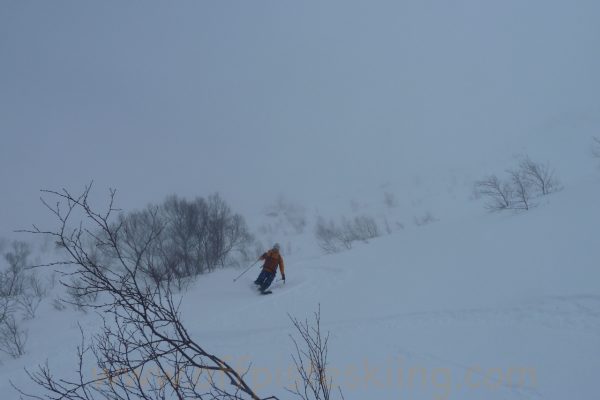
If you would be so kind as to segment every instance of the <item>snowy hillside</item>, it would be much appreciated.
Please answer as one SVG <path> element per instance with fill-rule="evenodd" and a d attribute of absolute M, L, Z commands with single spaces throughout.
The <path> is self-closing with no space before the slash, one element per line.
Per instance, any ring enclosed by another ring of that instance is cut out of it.
<path fill-rule="evenodd" d="M 247 379 L 261 395 L 276 395 L 282 398 L 291 398 L 284 388 L 292 383 L 290 375 L 293 331 L 288 315 L 307 319 L 321 306 L 323 328 L 330 332 L 330 370 L 346 399 L 382 398 L 459 399 L 538 399 L 593 398 L 597 392 L 595 373 L 600 367 L 600 292 L 598 287 L 600 250 L 596 234 L 600 216 L 596 210 L 600 193 L 600 177 L 592 173 L 570 184 L 527 213 L 486 214 L 475 201 L 472 214 L 402 230 L 332 256 L 298 252 L 286 258 L 288 283 L 274 282 L 272 296 L 258 296 L 252 284 L 257 266 L 237 282 L 231 280 L 241 271 L 223 270 L 199 278 L 190 291 L 184 294 L 183 320 L 198 341 L 242 370 L 251 365 Z M 70 310 L 58 311 L 45 301 L 36 320 L 28 322 L 29 340 L 27 355 L 17 360 L 4 359 L 0 370 L 3 398 L 18 398 L 8 381 L 32 390 L 22 369 L 48 360 L 57 374 L 67 376 L 73 372 L 80 322 L 87 336 L 100 329 L 97 316 Z M 311 233 L 294 239 L 311 241 Z"/>

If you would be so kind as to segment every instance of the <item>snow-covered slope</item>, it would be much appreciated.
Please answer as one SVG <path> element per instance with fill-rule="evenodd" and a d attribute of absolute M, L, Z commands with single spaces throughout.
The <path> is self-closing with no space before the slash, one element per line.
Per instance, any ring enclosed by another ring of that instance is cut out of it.
<path fill-rule="evenodd" d="M 550 202 L 522 215 L 481 215 L 459 221 L 443 222 L 379 239 L 342 254 L 311 259 L 290 259 L 287 286 L 276 288 L 272 297 L 256 297 L 250 287 L 251 276 L 240 288 L 228 282 L 229 273 L 221 273 L 199 283 L 196 296 L 190 302 L 188 314 L 214 321 L 197 327 L 198 335 L 215 344 L 221 353 L 252 360 L 258 371 L 269 370 L 274 381 L 266 392 L 281 393 L 276 373 L 284 374 L 290 366 L 290 326 L 286 313 L 301 317 L 310 316 L 320 302 L 325 326 L 332 333 L 330 365 L 341 373 L 339 379 L 346 398 L 515 398 L 591 398 L 595 392 L 593 373 L 600 365 L 600 293 L 598 286 L 600 252 L 595 232 L 600 222 L 600 215 L 594 212 L 598 197 L 598 180 L 580 182 L 553 196 Z M 225 299 L 205 314 L 194 305 L 219 297 Z M 409 378 L 414 369 L 427 372 L 425 384 L 417 377 Z M 522 386 L 517 371 L 528 371 Z"/>
<path fill-rule="evenodd" d="M 330 332 L 330 369 L 347 399 L 386 398 L 455 399 L 538 399 L 593 398 L 597 393 L 595 373 L 600 369 L 600 308 L 598 227 L 600 222 L 597 206 L 600 193 L 600 177 L 590 174 L 570 183 L 529 212 L 517 214 L 485 214 L 475 202 L 470 216 L 444 219 L 425 226 L 408 228 L 354 247 L 351 251 L 325 256 L 299 252 L 287 257 L 287 283 L 275 282 L 272 296 L 258 296 L 252 284 L 258 267 L 234 283 L 238 270 L 224 270 L 200 278 L 185 296 L 183 319 L 200 343 L 211 351 L 226 358 L 241 369 L 253 364 L 247 377 L 261 394 L 291 398 L 284 388 L 290 385 L 292 343 L 289 334 L 295 334 L 287 314 L 304 319 L 321 307 L 323 328 Z M 21 369 L 49 360 L 59 374 L 69 374 L 74 369 L 75 349 L 79 339 L 78 321 L 89 334 L 99 327 L 95 315 L 55 310 L 43 303 L 39 318 L 28 323 L 30 333 L 28 355 L 18 360 L 5 360 L 0 369 L 2 398 L 18 398 L 8 381 L 27 387 L 27 378 Z"/>

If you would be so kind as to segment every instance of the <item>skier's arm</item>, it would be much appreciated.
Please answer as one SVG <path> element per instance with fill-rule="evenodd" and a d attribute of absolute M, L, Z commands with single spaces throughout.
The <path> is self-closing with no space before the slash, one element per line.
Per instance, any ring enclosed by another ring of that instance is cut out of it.
<path fill-rule="evenodd" d="M 284 264 L 283 257 L 280 256 L 279 262 L 279 266 L 283 281 L 284 279 L 285 281 L 285 269 Z"/>

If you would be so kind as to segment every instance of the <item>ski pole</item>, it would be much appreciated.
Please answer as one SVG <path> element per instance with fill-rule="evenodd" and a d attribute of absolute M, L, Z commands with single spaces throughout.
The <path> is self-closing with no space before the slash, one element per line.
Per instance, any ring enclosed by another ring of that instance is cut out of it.
<path fill-rule="evenodd" d="M 237 277 L 234 279 L 232 280 L 235 282 L 242 276 L 252 268 L 259 260 L 257 260 L 245 270 Z"/>

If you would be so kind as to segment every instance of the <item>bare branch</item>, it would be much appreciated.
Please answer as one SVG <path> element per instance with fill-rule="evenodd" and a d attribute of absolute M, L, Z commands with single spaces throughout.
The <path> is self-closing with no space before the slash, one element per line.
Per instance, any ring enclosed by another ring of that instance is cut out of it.
<path fill-rule="evenodd" d="M 300 381 L 295 381 L 293 389 L 287 388 L 288 391 L 303 400 L 330 400 L 332 395 L 331 391 L 333 383 L 332 378 L 328 376 L 327 367 L 329 333 L 324 334 L 321 330 L 321 313 L 319 304 L 318 311 L 314 313 L 314 321 L 311 325 L 307 320 L 301 321 L 287 314 L 300 336 L 300 342 L 291 336 L 293 342 L 296 350 L 296 354 L 292 356 L 297 371 L 300 377 Z M 338 387 L 342 399 L 344 399 L 340 388 Z"/>
<path fill-rule="evenodd" d="M 170 285 L 157 284 L 142 272 L 152 270 L 156 258 L 151 254 L 163 228 L 160 223 L 150 223 L 150 229 L 141 236 L 143 240 L 132 240 L 136 225 L 120 219 L 113 223 L 115 191 L 110 191 L 108 208 L 103 212 L 96 212 L 88 202 L 91 184 L 80 196 L 73 196 L 67 190 L 43 192 L 58 200 L 56 207 L 49 207 L 59 221 L 58 229 L 48 234 L 60 243 L 68 257 L 67 262 L 78 267 L 71 277 L 76 281 L 69 287 L 77 287 L 82 295 L 99 295 L 99 304 L 82 303 L 82 307 L 96 308 L 104 321 L 103 330 L 92 337 L 89 344 L 83 340 L 78 349 L 78 378 L 75 382 L 55 378 L 47 365 L 39 367 L 36 372 L 28 372 L 31 379 L 46 392 L 43 397 L 21 393 L 26 397 L 40 399 L 92 400 L 97 398 L 112 399 L 218 398 L 223 399 L 261 399 L 245 381 L 243 377 L 221 358 L 207 351 L 191 337 L 181 320 L 178 303 L 174 300 Z M 209 391 L 199 385 L 201 376 L 206 376 L 209 372 L 223 377 L 228 386 L 217 385 L 218 380 L 211 379 L 212 384 Z M 84 367 L 92 361 L 103 373 L 98 376 L 84 376 Z M 81 215 L 85 222 L 71 222 L 76 214 Z M 45 233 L 35 228 L 35 233 Z"/>
<path fill-rule="evenodd" d="M 488 177 L 475 183 L 475 191 L 478 196 L 486 197 L 486 208 L 490 211 L 499 211 L 512 208 L 513 190 L 509 184 L 501 182 L 495 174 Z"/>
<path fill-rule="evenodd" d="M 495 174 L 491 176 L 475 183 L 475 196 L 486 198 L 486 208 L 490 211 L 515 210 L 529 210 L 533 204 L 532 200 L 540 196 L 548 195 L 561 189 L 561 185 L 554 172 L 547 164 L 542 164 L 532 161 L 529 157 L 525 156 L 519 163 L 518 168 L 507 171 L 509 178 L 505 181 L 500 180 Z"/>
<path fill-rule="evenodd" d="M 529 157 L 525 157 L 519 164 L 519 173 L 521 176 L 523 181 L 537 191 L 540 195 L 547 195 L 555 191 L 559 190 L 560 186 L 558 180 L 555 176 L 554 171 L 549 166 L 532 161 Z"/>
<path fill-rule="evenodd" d="M 531 205 L 530 200 L 530 183 L 520 171 L 508 171 L 511 179 L 513 190 L 513 200 L 511 206 L 512 209 L 530 210 L 529 209 Z"/>

